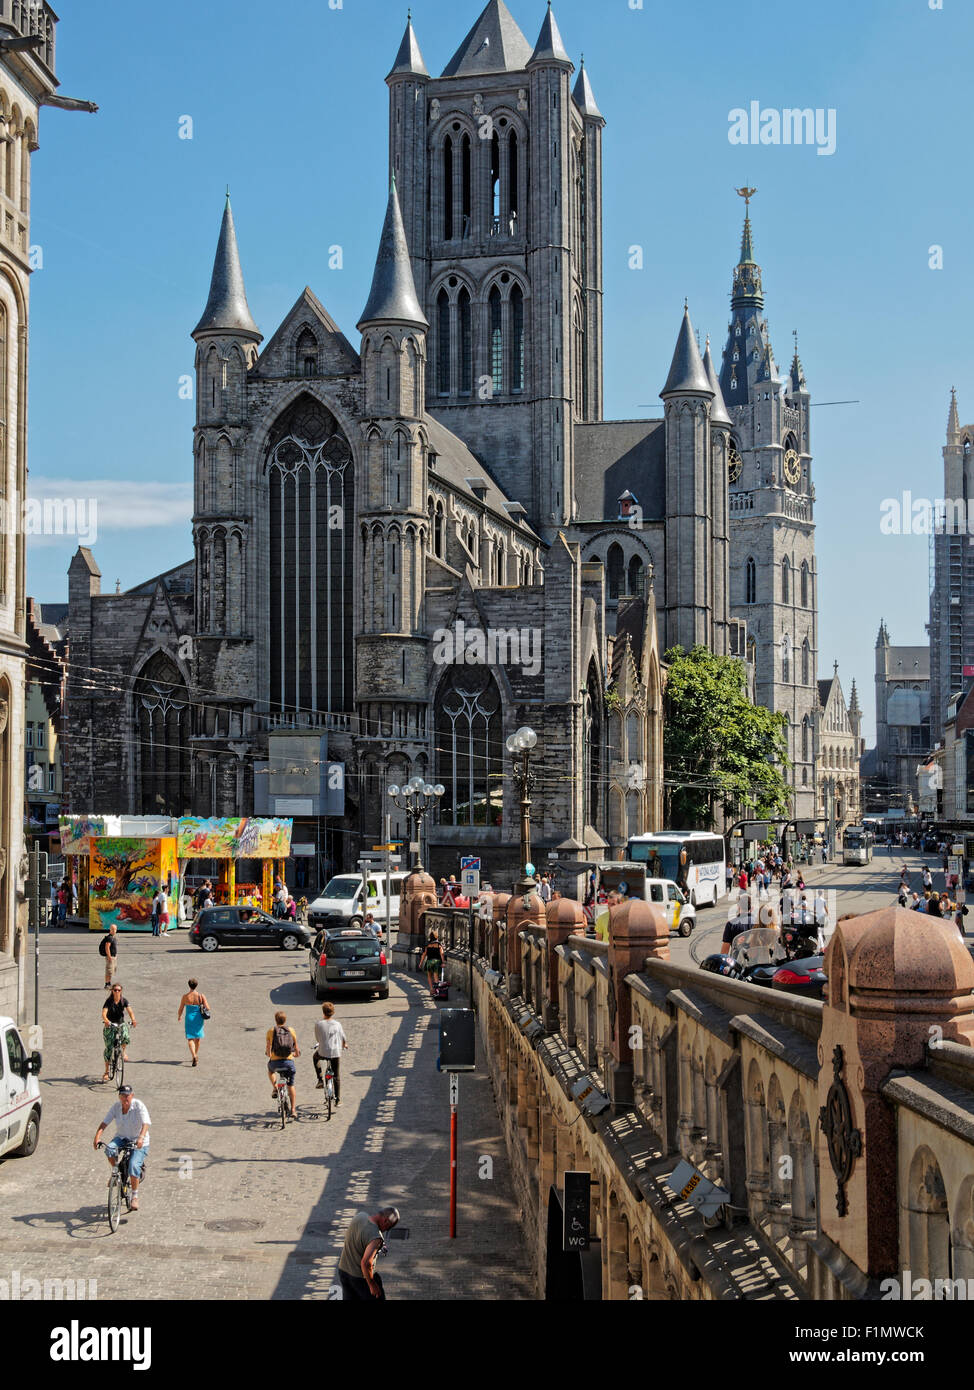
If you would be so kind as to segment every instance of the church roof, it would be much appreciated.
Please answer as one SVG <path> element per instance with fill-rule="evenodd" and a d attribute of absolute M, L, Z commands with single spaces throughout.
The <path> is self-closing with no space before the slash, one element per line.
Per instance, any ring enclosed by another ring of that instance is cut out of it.
<path fill-rule="evenodd" d="M 212 274 L 209 295 L 202 317 L 193 331 L 193 335 L 209 331 L 225 331 L 244 334 L 260 341 L 261 335 L 249 310 L 240 261 L 230 200 L 228 192 L 226 201 Z"/>
<path fill-rule="evenodd" d="M 518 26 L 503 0 L 490 0 L 486 7 L 442 73 L 442 78 L 471 74 L 525 70 L 532 57 L 532 47 Z"/>
<path fill-rule="evenodd" d="M 617 678 L 621 670 L 623 654 L 628 644 L 634 664 L 638 673 L 641 660 L 643 646 L 646 630 L 646 599 L 641 596 L 634 596 L 624 600 L 620 599 L 617 614 L 616 632 L 612 656 L 612 675 Z"/>
<path fill-rule="evenodd" d="M 826 679 L 820 679 L 817 681 L 819 696 L 819 704 L 824 709 L 827 705 L 835 677 Z"/>
<path fill-rule="evenodd" d="M 396 187 L 393 179 L 376 262 L 370 295 L 358 327 L 373 322 L 402 322 L 429 328 L 417 296 Z"/>
<path fill-rule="evenodd" d="M 684 314 L 667 381 L 660 394 L 664 398 L 670 393 L 685 392 L 713 397 L 714 393 L 703 365 L 690 319 L 688 308 L 685 306 Z"/>
<path fill-rule="evenodd" d="M 397 75 L 412 74 L 427 77 L 429 76 L 415 33 L 410 16 L 407 22 L 405 33 L 389 77 Z"/>
<path fill-rule="evenodd" d="M 583 59 L 573 91 L 573 99 L 576 106 L 584 116 L 596 119 L 604 120 L 604 119 L 595 99 L 593 91 Z"/>
<path fill-rule="evenodd" d="M 711 423 L 729 428 L 733 425 L 728 414 L 716 375 L 710 350 L 710 342 L 708 337 L 703 364 L 710 386 L 714 394 L 714 399 L 711 405 L 710 419 Z"/>
<path fill-rule="evenodd" d="M 432 472 L 456 491 L 472 501 L 479 500 L 469 481 L 481 478 L 486 486 L 482 501 L 492 512 L 511 525 L 514 520 L 504 504 L 518 499 L 508 497 L 496 483 L 484 466 L 459 438 L 433 416 L 426 414 L 423 424 L 428 433 L 430 452 L 436 455 L 435 463 L 430 464 Z M 533 537 L 534 533 L 525 521 L 520 528 Z"/>
<path fill-rule="evenodd" d="M 196 562 L 194 558 L 136 585 L 125 593 L 151 596 L 155 592 L 160 582 L 168 593 L 177 594 L 193 594 L 195 587 Z"/>
<path fill-rule="evenodd" d="M 574 429 L 574 451 L 578 518 L 580 522 L 619 521 L 619 498 L 627 491 L 634 496 L 646 521 L 663 519 L 665 510 L 665 424 L 662 419 L 648 420 L 635 420 L 576 423 Z"/>
<path fill-rule="evenodd" d="M 530 62 L 556 62 L 572 65 L 571 60 L 565 49 L 557 23 L 549 0 L 548 7 L 539 37 Z"/>

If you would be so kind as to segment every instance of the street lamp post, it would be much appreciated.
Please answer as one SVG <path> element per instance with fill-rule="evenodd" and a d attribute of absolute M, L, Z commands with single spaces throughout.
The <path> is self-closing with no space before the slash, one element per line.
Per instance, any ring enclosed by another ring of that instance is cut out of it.
<path fill-rule="evenodd" d="M 388 794 L 395 806 L 405 812 L 410 829 L 410 871 L 422 870 L 420 836 L 422 823 L 428 811 L 437 804 L 445 793 L 445 787 L 440 784 L 432 785 L 424 782 L 422 778 L 416 777 L 401 787 L 395 784 L 388 786 Z"/>
<path fill-rule="evenodd" d="M 537 734 L 529 726 L 523 726 L 505 740 L 507 749 L 512 758 L 512 771 L 520 802 L 520 857 L 522 877 L 517 884 L 517 892 L 524 895 L 536 888 L 535 871 L 531 859 L 530 795 L 535 783 L 535 777 L 530 768 L 530 754 L 537 744 Z"/>

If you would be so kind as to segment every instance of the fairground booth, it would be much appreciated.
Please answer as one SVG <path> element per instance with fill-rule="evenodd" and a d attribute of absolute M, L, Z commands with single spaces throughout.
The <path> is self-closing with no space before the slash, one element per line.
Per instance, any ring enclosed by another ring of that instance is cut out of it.
<path fill-rule="evenodd" d="M 114 921 L 119 931 L 151 931 L 152 902 L 161 886 L 167 897 L 171 925 L 183 924 L 191 914 L 186 911 L 187 878 L 197 868 L 196 878 L 211 876 L 213 902 L 234 904 L 244 902 L 271 909 L 275 875 L 282 875 L 289 854 L 293 821 L 279 818 L 241 818 L 69 816 L 59 819 L 66 876 L 78 884 L 80 915 L 88 917 L 90 930 L 106 931 Z"/>

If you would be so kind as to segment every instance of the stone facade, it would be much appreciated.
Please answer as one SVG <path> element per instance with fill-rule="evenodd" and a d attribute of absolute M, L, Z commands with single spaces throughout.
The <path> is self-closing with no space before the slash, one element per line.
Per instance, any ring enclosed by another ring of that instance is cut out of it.
<path fill-rule="evenodd" d="M 918 797 L 917 766 L 932 747 L 931 670 L 931 648 L 927 646 L 904 647 L 892 646 L 884 619 L 880 625 L 875 648 L 876 748 L 867 755 L 863 767 L 869 778 L 870 802 L 879 810 L 902 810 L 908 816 L 916 811 Z"/>
<path fill-rule="evenodd" d="M 816 815 L 823 822 L 834 815 L 837 835 L 846 825 L 859 823 L 862 815 L 862 797 L 860 783 L 860 762 L 863 752 L 861 729 L 862 718 L 854 680 L 848 705 L 842 692 L 837 662 L 832 679 L 818 681 L 819 703 L 815 724 L 799 735 L 803 740 L 817 735 L 816 756 L 817 760 L 816 779 L 819 799 Z"/>
<path fill-rule="evenodd" d="M 0 1013 L 20 1018 L 24 1002 L 23 959 L 26 945 L 27 907 L 24 888 L 27 869 L 23 828 L 25 797 L 25 749 L 24 745 L 26 634 L 25 547 L 22 518 L 27 476 L 28 343 L 30 254 L 30 194 L 31 156 L 38 147 L 38 109 L 50 103 L 58 84 L 54 73 L 56 16 L 46 2 L 28 7 L 5 0 L 0 5 L 0 22 L 22 36 L 39 36 L 38 47 L 0 53 L 0 118 L 5 136 L 0 148 L 0 501 L 4 524 L 0 528 Z"/>
<path fill-rule="evenodd" d="M 556 899 L 540 914 L 532 898 L 497 896 L 492 921 L 479 924 L 474 936 L 474 994 L 488 1063 L 507 1128 L 508 1151 L 540 1296 L 616 1300 L 851 1300 L 899 1297 L 924 1296 L 919 1280 L 941 1281 L 951 1297 L 951 1278 L 974 1279 L 974 1151 L 974 966 L 954 926 L 895 908 L 840 920 L 826 954 L 829 996 L 824 1003 L 764 990 L 669 961 L 666 931 L 648 904 L 630 902 L 612 910 L 609 942 L 587 936 L 578 904 Z M 591 1246 L 568 1256 L 562 1249 L 562 1214 L 567 1171 L 589 1173 L 591 1180 Z M 681 1158 L 729 1194 L 728 1205 L 706 1219 L 671 1184 Z M 436 917 L 452 983 L 465 990 L 468 974 L 466 913 L 439 913 Z"/>
<path fill-rule="evenodd" d="M 970 544 L 970 500 L 974 493 L 974 425 L 961 426 L 956 394 L 952 389 L 945 445 L 943 449 L 943 495 L 935 504 L 936 513 L 933 519 L 933 578 L 929 607 L 930 747 L 943 739 L 948 702 L 957 694 L 971 690 L 971 677 L 963 672 L 974 661 L 974 551 Z"/>

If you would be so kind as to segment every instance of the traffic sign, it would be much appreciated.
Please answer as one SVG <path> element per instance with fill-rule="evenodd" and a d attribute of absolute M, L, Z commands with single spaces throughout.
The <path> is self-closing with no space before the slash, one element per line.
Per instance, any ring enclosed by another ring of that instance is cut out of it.
<path fill-rule="evenodd" d="M 460 863 L 461 871 L 466 870 L 475 870 L 479 873 L 482 866 L 482 862 L 480 857 L 472 856 L 461 856 Z"/>
<path fill-rule="evenodd" d="M 470 868 L 463 868 L 461 871 L 461 884 L 467 896 L 480 891 L 480 874 L 478 869 Z"/>
<path fill-rule="evenodd" d="M 395 844 L 385 844 L 383 845 L 375 845 L 372 847 L 374 852 L 386 853 L 387 852 L 392 852 L 399 847 Z"/>

